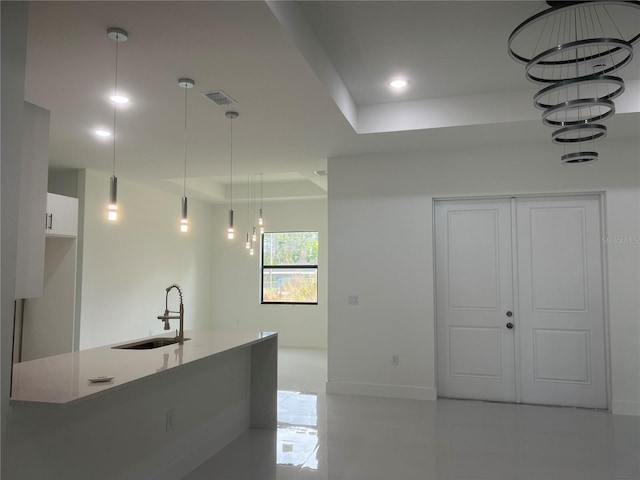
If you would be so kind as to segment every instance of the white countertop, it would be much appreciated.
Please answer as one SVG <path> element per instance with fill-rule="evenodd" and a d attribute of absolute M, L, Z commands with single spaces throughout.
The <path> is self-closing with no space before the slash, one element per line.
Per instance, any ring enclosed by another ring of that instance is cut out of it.
<path fill-rule="evenodd" d="M 172 336 L 166 334 L 148 338 L 128 340 L 112 345 L 75 352 L 14 364 L 13 371 L 11 401 L 12 405 L 27 404 L 57 405 L 73 403 L 97 395 L 106 394 L 138 380 L 193 362 L 238 348 L 242 348 L 276 336 L 274 332 L 198 331 L 187 331 L 184 336 L 188 339 L 182 345 L 177 344 L 146 350 L 113 349 L 113 345 L 120 345 L 153 338 Z M 109 383 L 92 383 L 87 379 L 96 377 L 115 377 Z"/>

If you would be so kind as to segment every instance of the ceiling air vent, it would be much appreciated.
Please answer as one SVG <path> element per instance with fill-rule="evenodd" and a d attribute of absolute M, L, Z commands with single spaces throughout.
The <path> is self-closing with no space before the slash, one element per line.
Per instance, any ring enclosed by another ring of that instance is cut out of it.
<path fill-rule="evenodd" d="M 202 93 L 203 95 L 216 104 L 220 106 L 223 106 L 232 104 L 237 103 L 236 101 L 224 92 L 220 90 L 209 92 Z"/>

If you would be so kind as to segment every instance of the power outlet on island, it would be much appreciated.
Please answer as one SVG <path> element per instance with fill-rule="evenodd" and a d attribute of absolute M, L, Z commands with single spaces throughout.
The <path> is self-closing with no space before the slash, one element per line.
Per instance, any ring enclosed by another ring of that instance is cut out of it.
<path fill-rule="evenodd" d="M 174 410 L 172 409 L 166 412 L 166 432 L 171 432 L 174 428 Z"/>
<path fill-rule="evenodd" d="M 400 364 L 400 361 L 399 354 L 393 354 L 392 357 L 392 365 L 394 365 L 395 366 Z"/>
<path fill-rule="evenodd" d="M 359 300 L 358 295 L 350 295 L 348 298 L 348 305 L 358 305 Z"/>

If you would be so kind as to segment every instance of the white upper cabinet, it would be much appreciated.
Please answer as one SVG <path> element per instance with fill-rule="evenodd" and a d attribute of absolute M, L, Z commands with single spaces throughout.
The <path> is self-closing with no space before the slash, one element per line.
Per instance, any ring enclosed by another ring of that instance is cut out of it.
<path fill-rule="evenodd" d="M 22 148 L 20 168 L 18 205 L 18 219 L 15 298 L 27 298 L 40 297 L 43 292 L 45 240 L 45 232 L 42 228 L 46 202 L 50 112 L 35 105 L 25 102 L 24 107 Z"/>
<path fill-rule="evenodd" d="M 49 193 L 47 193 L 47 204 L 45 220 L 45 231 L 48 236 L 55 236 L 76 237 L 78 229 L 78 200 L 75 198 Z"/>

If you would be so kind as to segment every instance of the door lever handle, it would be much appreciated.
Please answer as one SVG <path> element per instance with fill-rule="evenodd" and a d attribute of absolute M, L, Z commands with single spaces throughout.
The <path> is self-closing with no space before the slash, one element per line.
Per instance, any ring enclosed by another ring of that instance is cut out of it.
<path fill-rule="evenodd" d="M 512 322 L 508 322 L 506 325 L 506 326 L 508 329 L 512 329 L 514 328 L 514 324 Z"/>

